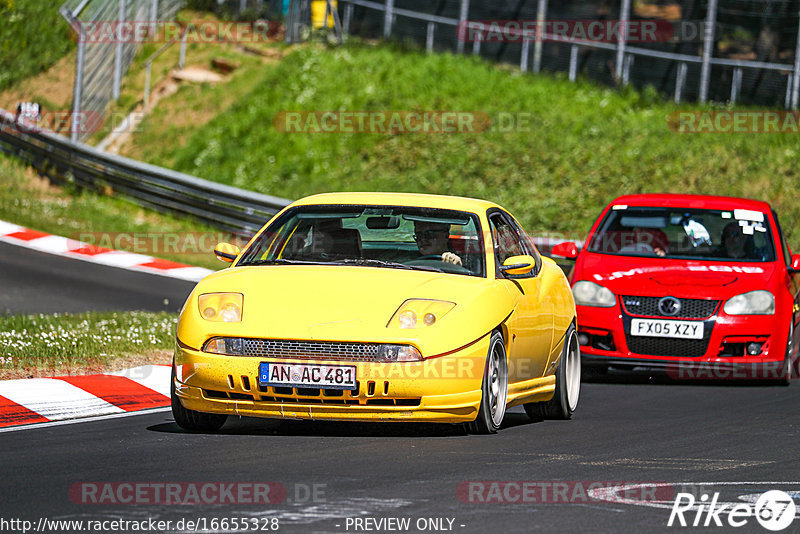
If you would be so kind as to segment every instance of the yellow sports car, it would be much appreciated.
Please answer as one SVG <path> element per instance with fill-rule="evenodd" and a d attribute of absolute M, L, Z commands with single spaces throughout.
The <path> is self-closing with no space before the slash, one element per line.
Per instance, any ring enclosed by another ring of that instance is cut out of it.
<path fill-rule="evenodd" d="M 242 250 L 223 242 L 214 249 L 217 257 L 233 265 L 207 277 L 196 286 L 180 313 L 173 369 L 172 409 L 176 423 L 187 429 L 213 431 L 222 427 L 228 415 L 289 419 L 373 421 L 414 421 L 464 423 L 474 433 L 496 433 L 508 407 L 522 404 L 531 418 L 570 418 L 578 402 L 580 387 L 580 354 L 575 328 L 576 311 L 570 287 L 561 269 L 551 259 L 541 257 L 529 237 L 509 213 L 494 203 L 474 199 L 428 195 L 380 193 L 335 193 L 312 196 L 293 203 L 270 220 Z"/>

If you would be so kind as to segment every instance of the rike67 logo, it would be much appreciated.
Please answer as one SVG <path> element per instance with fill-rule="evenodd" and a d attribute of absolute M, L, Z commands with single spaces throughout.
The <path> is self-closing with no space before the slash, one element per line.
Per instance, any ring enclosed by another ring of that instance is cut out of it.
<path fill-rule="evenodd" d="M 747 525 L 753 518 L 764 528 L 771 531 L 781 531 L 790 526 L 794 520 L 797 508 L 791 495 L 783 491 L 777 490 L 770 490 L 760 495 L 754 502 L 729 503 L 719 502 L 719 492 L 715 492 L 712 497 L 705 493 L 697 499 L 692 493 L 678 493 L 673 504 L 667 525 L 685 527 L 707 527 L 711 526 L 724 527 L 741 527 Z"/>

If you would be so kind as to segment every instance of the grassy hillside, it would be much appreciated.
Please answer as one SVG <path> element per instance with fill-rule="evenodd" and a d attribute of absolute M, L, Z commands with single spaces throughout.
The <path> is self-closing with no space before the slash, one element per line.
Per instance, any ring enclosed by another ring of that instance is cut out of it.
<path fill-rule="evenodd" d="M 59 6 L 64 2 L 49 0 L 0 0 L 0 76 L 0 90 L 5 89 L 23 78 L 34 75 L 45 70 L 63 56 L 75 46 L 70 37 L 68 24 L 58 12 Z"/>
<path fill-rule="evenodd" d="M 798 140 L 790 135 L 675 134 L 667 128 L 666 115 L 680 108 L 664 102 L 653 92 L 617 91 L 584 83 L 573 84 L 559 77 L 527 75 L 471 57 L 437 54 L 357 43 L 334 49 L 312 46 L 297 49 L 279 62 L 262 67 L 256 86 L 202 129 L 176 131 L 178 141 L 165 148 L 162 139 L 150 147 L 145 138 L 137 141 L 136 152 L 155 155 L 152 162 L 222 182 L 292 199 L 321 191 L 378 190 L 442 193 L 482 197 L 498 201 L 517 214 L 531 231 L 585 232 L 602 205 L 621 193 L 670 191 L 738 195 L 766 199 L 778 208 L 790 236 L 800 237 L 800 206 L 796 202 Z M 522 113 L 530 121 L 518 131 L 463 134 L 317 134 L 279 133 L 273 126 L 273 117 L 287 110 L 435 110 L 482 111 L 497 119 L 500 113 Z M 195 99 L 197 109 L 215 109 L 214 101 Z"/>

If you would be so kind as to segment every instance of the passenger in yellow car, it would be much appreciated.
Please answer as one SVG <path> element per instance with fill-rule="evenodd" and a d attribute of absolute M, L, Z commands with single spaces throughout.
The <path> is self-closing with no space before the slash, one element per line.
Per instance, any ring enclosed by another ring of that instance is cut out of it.
<path fill-rule="evenodd" d="M 428 256 L 435 256 L 440 257 L 442 261 L 458 265 L 462 265 L 462 259 L 454 253 L 448 250 L 449 244 L 450 224 L 416 221 L 414 224 L 415 228 L 414 237 L 420 252 L 423 257 Z"/>

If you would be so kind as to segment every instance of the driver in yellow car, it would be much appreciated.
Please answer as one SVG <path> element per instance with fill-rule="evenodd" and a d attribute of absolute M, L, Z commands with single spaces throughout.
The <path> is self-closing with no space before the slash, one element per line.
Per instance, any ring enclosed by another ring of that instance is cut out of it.
<path fill-rule="evenodd" d="M 460 257 L 454 253 L 448 250 L 450 225 L 442 223 L 415 221 L 414 225 L 415 229 L 414 233 L 414 237 L 421 255 L 426 256 L 441 256 L 441 261 L 458 265 L 462 265 L 462 261 Z"/>

